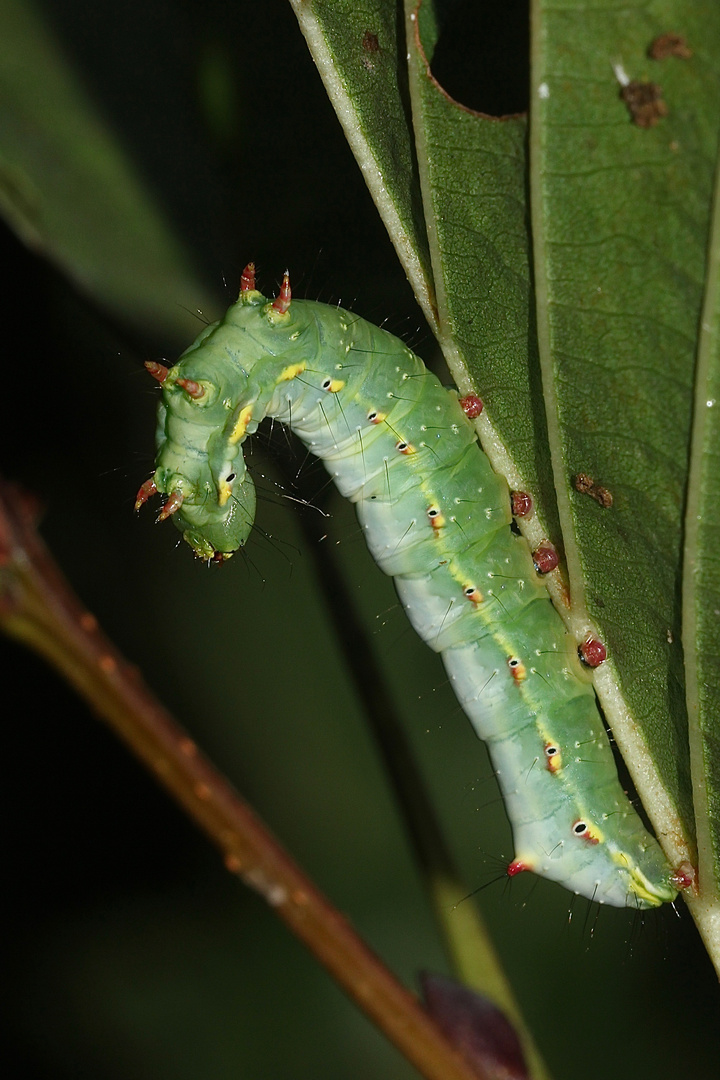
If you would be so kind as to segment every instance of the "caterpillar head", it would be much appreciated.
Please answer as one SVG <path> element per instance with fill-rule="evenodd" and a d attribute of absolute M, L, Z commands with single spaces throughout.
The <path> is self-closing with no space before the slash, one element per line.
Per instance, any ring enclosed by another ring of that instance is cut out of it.
<path fill-rule="evenodd" d="M 269 303 L 255 287 L 254 265 L 249 263 L 242 274 L 240 297 L 221 322 L 208 326 L 172 368 L 150 361 L 144 366 L 163 387 L 163 399 L 159 407 L 157 435 L 158 452 L 156 474 L 141 487 L 136 500 L 137 510 L 155 493 L 168 495 L 157 520 L 171 518 L 197 556 L 207 561 L 222 562 L 245 544 L 254 522 L 256 495 L 242 456 L 242 441 L 257 426 L 252 417 L 252 408 L 243 401 L 253 360 L 273 351 L 272 334 L 285 328 L 290 320 L 291 289 L 286 271 L 278 298 Z M 235 363 L 228 365 L 228 355 L 235 357 Z"/>
<path fill-rule="evenodd" d="M 164 520 L 170 516 L 197 557 L 210 562 L 224 562 L 246 543 L 254 521 L 256 500 L 254 483 L 246 471 L 241 479 L 230 473 L 224 488 L 232 488 L 224 505 L 218 497 L 218 485 L 222 496 L 222 486 L 205 481 L 193 482 L 177 473 L 170 475 L 158 468 L 155 475 L 157 490 L 169 493 L 158 520 Z"/>
<path fill-rule="evenodd" d="M 225 490 L 230 489 L 228 498 L 221 503 L 222 486 L 206 480 L 193 480 L 160 464 L 153 477 L 140 487 L 136 502 L 137 510 L 155 493 L 166 494 L 167 498 L 158 516 L 158 522 L 171 518 L 197 557 L 209 562 L 220 563 L 228 559 L 245 544 L 252 528 L 255 515 L 256 496 L 253 480 L 246 471 L 241 478 L 231 474 L 225 480 Z"/>
<path fill-rule="evenodd" d="M 137 511 L 154 493 L 168 496 L 158 516 L 158 522 L 171 518 L 197 556 L 208 562 L 223 562 L 245 543 L 251 531 L 255 515 L 256 498 L 254 484 L 246 469 L 240 446 L 233 444 L 224 433 L 228 418 L 226 400 L 204 367 L 202 354 L 188 362 L 181 360 L 172 370 L 151 362 L 146 365 L 151 374 L 163 384 L 163 398 L 158 411 L 158 455 L 156 472 L 139 490 L 135 506 Z"/>

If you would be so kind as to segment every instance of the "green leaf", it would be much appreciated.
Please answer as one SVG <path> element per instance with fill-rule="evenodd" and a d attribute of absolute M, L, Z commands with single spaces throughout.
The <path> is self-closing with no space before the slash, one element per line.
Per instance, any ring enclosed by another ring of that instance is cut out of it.
<path fill-rule="evenodd" d="M 360 6 L 352 0 L 290 0 L 351 148 L 423 311 L 431 326 L 437 327 L 436 304 L 412 133 L 402 33 L 399 37 L 396 6 L 380 0 L 372 0 Z"/>
<path fill-rule="evenodd" d="M 433 6 L 409 1 L 407 27 L 410 82 L 419 166 L 441 319 L 439 337 L 448 365 L 461 391 L 479 390 L 487 407 L 478 425 L 484 450 L 512 488 L 533 492 L 540 513 L 524 528 L 532 545 L 546 538 L 559 540 L 539 372 L 530 281 L 530 246 L 526 197 L 526 117 L 491 118 L 473 111 L 452 99 L 433 77 L 430 66 L 441 27 Z"/>
<path fill-rule="evenodd" d="M 0 129 L 0 211 L 27 245 L 57 264 L 84 291 L 116 315 L 142 329 L 163 333 L 173 338 L 196 331 L 196 310 L 201 307 L 207 315 L 218 309 L 192 272 L 186 253 L 117 140 L 100 115 L 48 29 L 27 1 L 6 0 L 0 13 L 0 36 L 4 44 L 0 58 L 0 82 L 4 119 Z"/>
<path fill-rule="evenodd" d="M 532 171 L 533 221 L 539 333 L 554 468 L 576 619 L 582 620 L 585 607 L 609 648 L 610 660 L 598 674 L 597 687 L 606 712 L 660 838 L 674 862 L 693 857 L 694 828 L 685 706 L 680 599 L 684 513 L 697 331 L 702 301 L 720 97 L 716 58 L 720 41 L 720 9 L 714 4 L 661 3 L 635 10 L 616 3 L 567 3 L 560 9 L 539 0 L 534 4 Z M 649 128 L 634 122 L 619 92 L 627 79 L 660 83 L 668 113 Z M 694 48 L 691 58 L 647 59 L 652 41 L 667 29 L 681 29 Z M 611 508 L 573 489 L 573 476 L 583 473 L 612 494 Z"/>
<path fill-rule="evenodd" d="M 689 490 L 685 528 L 685 562 L 683 582 L 683 642 L 685 650 L 691 760 L 698 843 L 698 872 L 702 892 L 698 904 L 704 910 L 701 924 L 710 948 L 720 952 L 720 732 L 718 722 L 720 714 L 720 570 L 717 539 L 720 526 L 720 200 L 716 182 L 714 219 L 708 264 L 708 280 L 701 326 L 695 392 Z"/>

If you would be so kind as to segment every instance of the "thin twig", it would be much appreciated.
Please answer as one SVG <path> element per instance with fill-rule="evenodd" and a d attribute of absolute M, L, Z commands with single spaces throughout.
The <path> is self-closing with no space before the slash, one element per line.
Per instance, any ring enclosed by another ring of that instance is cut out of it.
<path fill-rule="evenodd" d="M 445 1039 L 414 996 L 401 985 L 357 935 L 346 920 L 302 872 L 232 787 L 145 686 L 137 670 L 126 662 L 71 591 L 35 530 L 36 509 L 31 499 L 0 480 L 0 625 L 5 632 L 40 653 L 74 686 L 150 770 L 223 853 L 227 868 L 259 892 L 288 927 L 302 940 L 352 998 L 427 1080 L 485 1080 L 486 1074 L 472 1068 Z"/>

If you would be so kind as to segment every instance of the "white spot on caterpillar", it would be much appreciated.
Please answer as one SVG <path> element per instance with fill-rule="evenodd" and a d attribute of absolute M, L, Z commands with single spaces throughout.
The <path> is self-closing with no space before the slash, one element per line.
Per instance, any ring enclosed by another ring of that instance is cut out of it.
<path fill-rule="evenodd" d="M 541 100 L 545 100 L 549 98 L 550 94 L 550 90 L 549 86 L 545 81 L 539 85 L 538 90 L 538 95 Z"/>

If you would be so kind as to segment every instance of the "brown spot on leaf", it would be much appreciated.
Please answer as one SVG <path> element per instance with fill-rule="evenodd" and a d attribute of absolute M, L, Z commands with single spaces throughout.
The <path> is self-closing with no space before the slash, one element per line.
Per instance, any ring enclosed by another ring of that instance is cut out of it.
<path fill-rule="evenodd" d="M 596 501 L 602 508 L 610 508 L 613 504 L 613 497 L 611 492 L 606 488 L 600 485 L 595 484 L 593 478 L 587 474 L 579 473 L 573 479 L 573 486 L 579 493 L 588 495 Z"/>
<path fill-rule="evenodd" d="M 642 128 L 649 128 L 657 125 L 658 121 L 667 116 L 669 111 L 667 106 L 662 97 L 662 88 L 656 83 L 633 80 L 621 88 L 620 96 L 627 106 L 633 123 Z"/>
<path fill-rule="evenodd" d="M 681 59 L 688 59 L 692 57 L 693 53 L 686 40 L 682 35 L 674 32 L 668 32 L 657 37 L 648 48 L 647 54 L 650 59 L 661 60 L 672 56 Z"/>
<path fill-rule="evenodd" d="M 373 54 L 378 54 L 380 50 L 378 35 L 369 30 L 365 30 L 362 40 L 362 47 L 366 55 L 362 56 L 362 63 L 364 68 L 368 71 L 374 71 L 376 66 L 373 58 Z"/>

